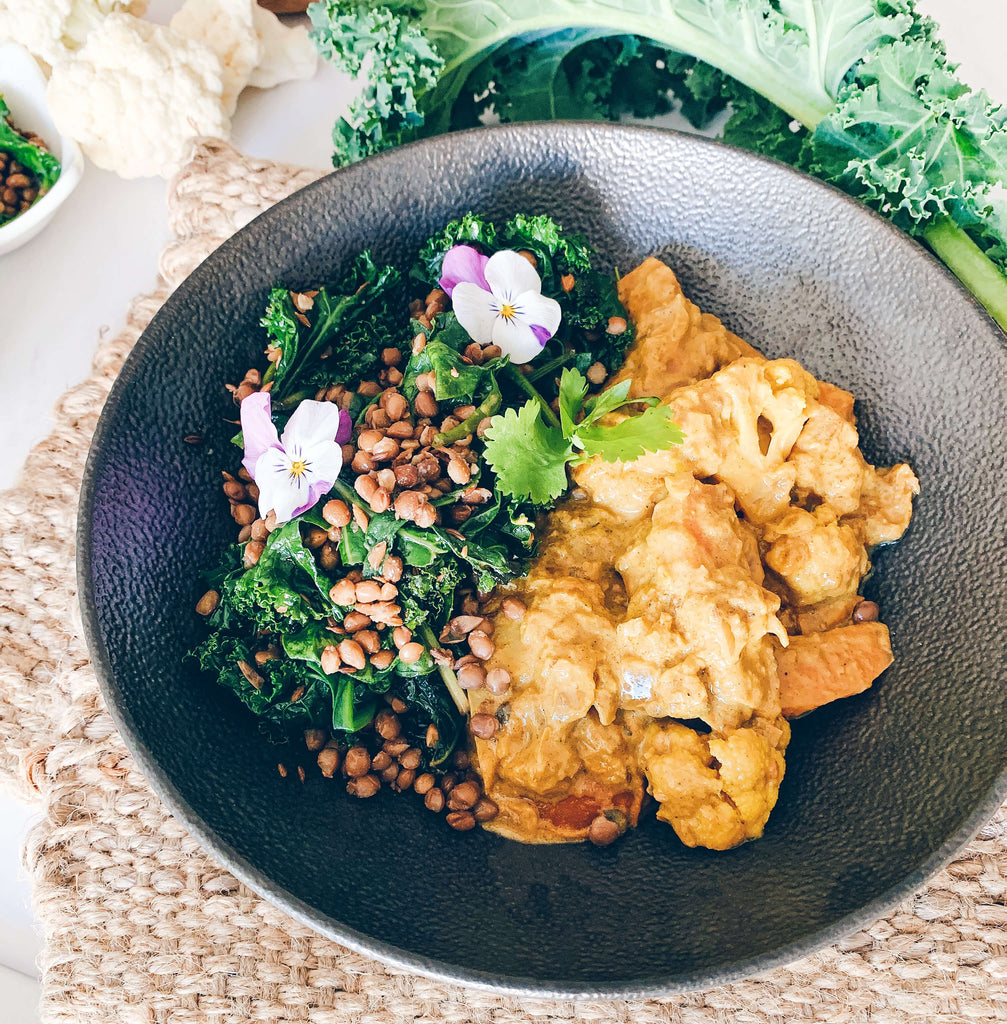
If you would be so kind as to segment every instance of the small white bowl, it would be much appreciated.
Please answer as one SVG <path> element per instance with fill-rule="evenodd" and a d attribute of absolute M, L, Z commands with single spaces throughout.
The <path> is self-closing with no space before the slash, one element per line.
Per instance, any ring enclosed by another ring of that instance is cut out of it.
<path fill-rule="evenodd" d="M 45 100 L 46 80 L 41 70 L 29 52 L 16 42 L 0 43 L 0 91 L 10 109 L 13 123 L 20 129 L 29 129 L 41 137 L 60 162 L 62 172 L 53 187 L 24 212 L 0 227 L 0 255 L 10 252 L 36 235 L 48 222 L 77 185 L 83 173 L 84 162 L 80 148 L 75 141 L 58 133 L 48 111 Z"/>

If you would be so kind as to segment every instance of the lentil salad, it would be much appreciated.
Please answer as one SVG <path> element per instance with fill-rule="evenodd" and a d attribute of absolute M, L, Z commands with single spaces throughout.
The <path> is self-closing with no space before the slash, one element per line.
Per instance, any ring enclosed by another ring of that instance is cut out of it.
<path fill-rule="evenodd" d="M 599 271 L 584 239 L 566 234 L 550 218 L 518 215 L 501 226 L 469 213 L 426 242 L 410 268 L 380 267 L 363 252 L 343 280 L 328 288 L 272 291 L 262 324 L 268 337 L 264 361 L 227 389 L 241 410 L 243 466 L 224 471 L 222 487 L 238 532 L 196 605 L 210 632 L 191 654 L 202 670 L 235 694 L 279 744 L 298 737 L 326 778 L 343 777 L 349 794 L 368 799 L 384 788 L 414 792 L 454 829 L 466 831 L 498 814 L 470 763 L 466 723 L 476 737 L 490 738 L 505 718 L 468 707 L 471 690 L 506 694 L 511 677 L 484 664 L 494 655 L 493 626 L 480 604 L 496 586 L 522 576 L 536 550 L 536 523 L 567 487 L 566 462 L 580 455 L 576 437 L 557 455 L 561 492 L 534 491 L 501 485 L 501 475 L 487 456 L 495 422 L 526 409 L 539 431 L 558 430 L 562 381 L 583 382 L 582 404 L 620 364 L 634 332 L 619 301 L 614 278 Z M 497 301 L 495 329 L 478 308 L 467 317 L 456 270 L 468 275 L 493 302 L 494 258 L 525 290 Z M 312 434 L 311 417 L 326 424 L 321 442 Z M 519 617 L 524 609 L 516 598 L 504 610 Z M 285 754 L 278 767 L 282 776 L 293 772 Z M 329 475 L 311 476 L 329 462 Z"/>

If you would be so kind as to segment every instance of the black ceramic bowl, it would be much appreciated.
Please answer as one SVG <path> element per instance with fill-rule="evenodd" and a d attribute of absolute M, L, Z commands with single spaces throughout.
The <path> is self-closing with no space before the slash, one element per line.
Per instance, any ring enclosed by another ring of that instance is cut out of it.
<path fill-rule="evenodd" d="M 1007 695 L 1004 644 L 1007 361 L 1001 333 L 947 272 L 911 240 L 839 193 L 774 163 L 696 137 L 616 126 L 553 124 L 478 130 L 406 147 L 333 174 L 261 215 L 201 265 L 164 305 L 130 356 L 104 410 L 87 467 L 79 526 L 79 584 L 89 645 L 106 698 L 126 742 L 155 790 L 216 858 L 259 893 L 334 940 L 414 971 L 517 993 L 634 997 L 718 984 L 797 958 L 874 919 L 951 858 L 1007 795 Z M 794 356 L 816 374 L 856 393 L 864 453 L 875 464 L 909 460 L 923 483 L 912 526 L 899 545 L 877 552 L 866 594 L 880 602 L 898 659 L 872 690 L 797 721 L 780 800 L 762 839 L 726 853 L 686 849 L 670 828 L 652 819 L 612 847 L 519 845 L 481 831 L 457 835 L 416 800 L 388 795 L 362 802 L 315 774 L 302 786 L 277 777 L 277 756 L 231 697 L 181 667 L 197 634 L 198 570 L 213 564 L 234 530 L 219 490 L 220 470 L 234 464 L 224 385 L 262 358 L 263 336 L 257 325 L 271 284 L 305 287 L 337 276 L 357 251 L 370 246 L 380 261 L 403 261 L 434 229 L 470 209 L 501 217 L 518 211 L 545 212 L 587 236 L 609 266 L 628 268 L 650 253 L 669 261 L 689 295 L 770 356 Z M 208 440 L 198 449 L 182 442 L 193 432 Z"/>

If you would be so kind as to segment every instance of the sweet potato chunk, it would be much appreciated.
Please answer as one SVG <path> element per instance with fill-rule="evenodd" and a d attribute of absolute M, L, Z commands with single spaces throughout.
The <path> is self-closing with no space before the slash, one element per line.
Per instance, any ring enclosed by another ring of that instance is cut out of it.
<path fill-rule="evenodd" d="M 777 651 L 781 703 L 784 717 L 793 718 L 834 700 L 854 695 L 867 689 L 872 683 L 893 661 L 888 628 L 881 622 L 863 622 L 807 635 L 791 637 L 789 647 Z"/>

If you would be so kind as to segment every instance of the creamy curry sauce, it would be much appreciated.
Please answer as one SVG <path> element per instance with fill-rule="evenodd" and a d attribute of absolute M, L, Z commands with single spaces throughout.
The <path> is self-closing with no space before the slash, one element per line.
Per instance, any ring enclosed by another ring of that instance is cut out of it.
<path fill-rule="evenodd" d="M 616 380 L 631 378 L 633 395 L 656 395 L 669 405 L 686 438 L 683 445 L 624 464 L 592 461 L 576 468 L 574 493 L 546 519 L 539 555 L 526 578 L 494 594 L 489 607 L 497 650 L 488 668 L 504 667 L 513 679 L 507 694 L 471 691 L 473 711 L 496 713 L 502 725 L 490 740 L 472 739 L 486 791 L 501 812 L 486 828 L 526 842 L 582 841 L 598 815 L 633 827 L 647 795 L 658 802 L 657 813 L 687 845 L 726 849 L 760 835 L 778 796 L 792 717 L 835 697 L 863 690 L 892 661 L 887 628 L 877 621 L 852 621 L 871 546 L 899 538 L 908 525 L 918 480 L 905 464 L 878 471 L 860 454 L 851 394 L 816 379 L 793 360 L 768 360 L 685 298 L 671 269 L 650 258 L 620 281 L 620 297 L 637 327 L 637 337 Z M 504 597 L 517 596 L 527 609 L 517 620 L 499 610 Z"/>

